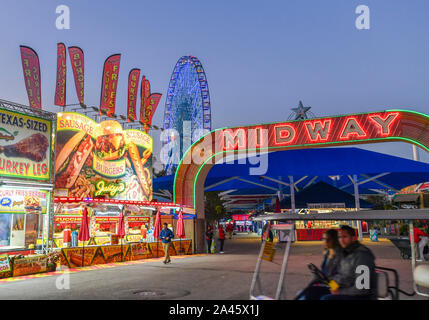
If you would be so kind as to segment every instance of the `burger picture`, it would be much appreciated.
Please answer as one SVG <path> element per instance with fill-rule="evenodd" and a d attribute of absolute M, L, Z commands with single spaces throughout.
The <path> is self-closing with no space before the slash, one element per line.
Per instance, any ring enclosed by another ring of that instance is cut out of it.
<path fill-rule="evenodd" d="M 116 121 L 112 120 L 108 120 L 100 123 L 95 132 L 96 137 L 96 141 L 94 151 L 95 155 L 99 158 L 103 160 L 116 160 L 120 159 L 124 156 L 126 149 L 126 145 L 124 136 L 122 130 L 122 126 Z"/>

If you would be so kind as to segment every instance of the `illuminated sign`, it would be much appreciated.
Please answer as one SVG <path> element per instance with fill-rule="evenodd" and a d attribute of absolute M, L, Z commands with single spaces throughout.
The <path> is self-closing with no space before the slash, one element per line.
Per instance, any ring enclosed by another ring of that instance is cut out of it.
<path fill-rule="evenodd" d="M 109 194 L 112 198 L 121 193 L 125 191 L 125 187 L 126 187 L 125 183 L 121 182 L 117 183 L 107 183 L 103 180 L 99 180 L 96 184 L 96 190 L 94 195 L 96 196 L 100 196 L 105 194 Z"/>
<path fill-rule="evenodd" d="M 265 125 L 252 126 L 240 128 L 226 129 L 215 132 L 221 138 L 216 140 L 221 142 L 220 150 L 239 150 L 252 148 L 256 148 L 290 146 L 299 146 L 317 144 L 365 140 L 370 139 L 384 138 L 399 134 L 399 128 L 400 118 L 398 112 L 386 112 L 384 113 L 364 114 L 358 115 L 317 119 L 312 119 L 301 121 L 294 121 Z M 268 133 L 269 139 L 263 138 L 264 130 Z"/>
<path fill-rule="evenodd" d="M 147 134 L 137 129 L 128 129 L 124 130 L 119 122 L 112 120 L 103 121 L 99 123 L 79 113 L 69 112 L 65 113 L 58 113 L 57 130 L 57 147 L 55 169 L 55 188 L 59 195 L 67 197 L 91 198 L 103 195 L 111 199 L 138 201 L 150 201 L 152 197 L 152 138 Z"/>
<path fill-rule="evenodd" d="M 49 191 L 26 189 L 21 189 L 5 187 L 1 187 L 0 190 L 0 214 L 25 214 L 29 213 L 34 214 L 47 214 L 47 209 Z"/>
<path fill-rule="evenodd" d="M 49 181 L 51 174 L 51 154 L 52 126 L 52 121 L 38 117 L 21 113 L 11 110 L 0 108 L 0 177 L 8 177 L 21 179 L 42 180 Z"/>
<path fill-rule="evenodd" d="M 176 171 L 174 190 L 174 202 L 194 208 L 196 212 L 204 212 L 204 180 L 209 170 L 203 170 L 203 167 L 213 165 L 233 154 L 246 154 L 250 157 L 256 155 L 255 152 L 269 152 L 298 149 L 382 142 L 401 141 L 414 144 L 429 152 L 429 116 L 422 113 L 406 110 L 386 110 L 388 111 L 347 115 L 264 124 L 241 127 L 226 128 L 215 130 L 204 136 L 192 145 L 184 155 Z"/>

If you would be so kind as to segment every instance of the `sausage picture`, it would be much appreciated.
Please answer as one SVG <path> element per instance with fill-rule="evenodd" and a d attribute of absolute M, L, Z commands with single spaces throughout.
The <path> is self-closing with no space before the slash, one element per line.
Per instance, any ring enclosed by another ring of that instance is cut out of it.
<path fill-rule="evenodd" d="M 55 169 L 56 177 L 56 182 L 55 184 L 57 188 L 66 188 L 68 189 L 72 187 L 78 177 L 83 166 L 94 147 L 94 144 L 90 136 L 84 132 L 81 132 L 74 135 L 64 146 L 57 157 Z"/>
<path fill-rule="evenodd" d="M 138 148 L 136 144 L 132 142 L 130 142 L 128 148 L 128 152 L 130 157 L 136 173 L 140 184 L 146 195 L 150 195 L 150 188 L 147 181 L 147 174 L 144 169 Z"/>

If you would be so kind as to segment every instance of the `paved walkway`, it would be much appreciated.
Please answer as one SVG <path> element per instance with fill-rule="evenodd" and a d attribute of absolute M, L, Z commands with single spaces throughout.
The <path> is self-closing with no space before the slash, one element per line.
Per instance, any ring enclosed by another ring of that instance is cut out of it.
<path fill-rule="evenodd" d="M 188 299 L 208 299 L 227 300 L 231 299 L 248 300 L 250 285 L 260 246 L 260 239 L 235 239 L 225 241 L 225 254 L 204 255 L 180 257 L 173 257 L 172 264 L 164 265 L 161 259 L 154 259 L 132 263 L 117 264 L 113 266 L 100 267 L 65 274 L 61 273 L 6 282 L 0 282 L 0 299 Z M 301 242 L 293 245 L 285 281 L 287 298 L 292 299 L 297 291 L 313 278 L 306 267 L 309 262 L 320 264 L 321 256 L 321 242 Z M 397 269 L 400 275 L 400 287 L 408 292 L 412 290 L 411 266 L 410 261 L 401 259 L 398 249 L 385 240 L 377 243 L 366 243 L 376 255 L 378 265 Z M 262 282 L 266 295 L 273 296 L 277 283 L 284 244 L 279 244 L 273 262 L 264 262 L 262 266 Z M 403 300 L 411 298 L 402 295 Z M 420 297 L 412 297 L 411 299 L 423 299 Z"/>

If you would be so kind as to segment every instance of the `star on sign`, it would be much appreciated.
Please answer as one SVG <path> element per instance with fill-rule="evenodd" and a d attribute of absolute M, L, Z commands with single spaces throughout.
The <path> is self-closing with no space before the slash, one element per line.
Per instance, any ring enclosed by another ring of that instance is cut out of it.
<path fill-rule="evenodd" d="M 299 106 L 296 108 L 292 108 L 291 110 L 295 112 L 296 116 L 295 115 L 295 120 L 308 119 L 307 112 L 312 108 L 310 107 L 304 107 L 301 100 L 300 102 L 299 100 Z"/>

